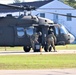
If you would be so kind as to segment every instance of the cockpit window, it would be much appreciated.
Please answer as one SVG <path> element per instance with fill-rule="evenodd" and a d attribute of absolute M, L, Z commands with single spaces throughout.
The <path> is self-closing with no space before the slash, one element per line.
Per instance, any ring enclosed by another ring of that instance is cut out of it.
<path fill-rule="evenodd" d="M 61 26 L 60 29 L 60 33 L 63 34 L 67 34 L 68 32 L 64 26 Z"/>

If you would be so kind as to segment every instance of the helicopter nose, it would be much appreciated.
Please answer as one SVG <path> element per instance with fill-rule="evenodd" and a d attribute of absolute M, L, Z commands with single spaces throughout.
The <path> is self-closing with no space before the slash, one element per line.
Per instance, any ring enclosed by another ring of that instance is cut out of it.
<path fill-rule="evenodd" d="M 75 37 L 71 34 L 69 32 L 70 39 L 70 43 L 73 43 L 75 41 Z"/>

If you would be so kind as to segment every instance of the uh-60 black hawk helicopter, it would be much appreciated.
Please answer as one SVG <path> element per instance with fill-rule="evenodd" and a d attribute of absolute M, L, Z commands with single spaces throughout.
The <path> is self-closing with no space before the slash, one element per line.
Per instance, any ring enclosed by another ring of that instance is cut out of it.
<path fill-rule="evenodd" d="M 17 46 L 22 46 L 24 47 L 24 51 L 27 52 L 29 52 L 31 47 L 33 47 L 32 45 L 34 45 L 34 53 L 35 52 L 41 51 L 40 50 L 40 49 L 41 44 L 44 48 L 46 52 L 47 50 L 46 51 L 45 47 L 47 43 L 46 42 L 46 38 L 48 34 L 48 29 L 49 27 L 52 28 L 57 39 L 56 45 L 60 45 L 69 44 L 73 42 L 75 38 L 74 37 L 73 35 L 69 33 L 63 25 L 56 24 L 55 25 L 53 21 L 46 18 L 44 18 L 36 16 L 31 15 L 27 16 L 23 16 L 15 17 L 11 15 L 8 15 L 4 17 L 0 17 L 0 46 L 8 46 L 12 47 Z M 25 10 L 30 11 L 36 9 L 32 6 L 29 7 L 28 5 L 27 7 L 12 5 L 8 5 L 0 4 L 2 6 L 8 7 L 16 10 L 18 9 L 19 10 Z M 42 34 L 41 38 L 40 39 L 41 41 L 40 42 L 36 44 L 31 41 L 32 37 L 35 33 L 39 33 L 40 31 Z M 57 14 L 60 15 L 62 14 Z M 65 16 L 67 15 L 62 15 Z M 54 12 L 53 14 L 55 14 Z"/>

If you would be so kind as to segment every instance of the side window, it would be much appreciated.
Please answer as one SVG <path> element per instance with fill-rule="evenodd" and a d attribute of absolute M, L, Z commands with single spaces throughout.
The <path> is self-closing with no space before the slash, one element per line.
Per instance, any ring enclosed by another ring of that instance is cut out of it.
<path fill-rule="evenodd" d="M 40 13 L 40 17 L 44 17 L 45 19 L 45 13 Z"/>
<path fill-rule="evenodd" d="M 20 38 L 22 38 L 24 35 L 25 34 L 24 29 L 23 27 L 17 27 L 17 36 Z"/>
<path fill-rule="evenodd" d="M 59 33 L 59 28 L 57 27 L 55 27 L 56 35 L 56 37 Z"/>
<path fill-rule="evenodd" d="M 58 15 L 56 14 L 54 14 L 53 17 L 54 22 L 57 23 L 58 23 Z"/>
<path fill-rule="evenodd" d="M 66 34 L 65 33 L 63 29 L 60 29 L 60 33 L 62 34 Z"/>
<path fill-rule="evenodd" d="M 71 21 L 73 19 L 69 16 L 71 16 L 71 13 L 67 13 L 67 21 Z"/>
<path fill-rule="evenodd" d="M 27 28 L 26 31 L 27 35 L 31 35 L 29 36 L 33 35 L 33 28 Z"/>

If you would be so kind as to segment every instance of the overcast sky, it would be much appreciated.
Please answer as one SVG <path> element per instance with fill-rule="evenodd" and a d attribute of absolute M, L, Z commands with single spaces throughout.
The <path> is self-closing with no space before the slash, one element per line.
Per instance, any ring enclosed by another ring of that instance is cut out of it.
<path fill-rule="evenodd" d="M 13 0 L 0 0 L 0 3 L 5 4 L 13 3 L 15 1 Z M 38 1 L 36 0 L 20 0 L 23 1 L 27 2 L 34 1 Z"/>

